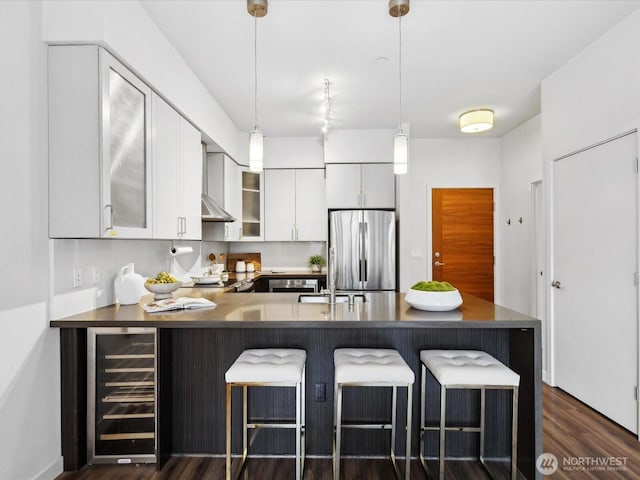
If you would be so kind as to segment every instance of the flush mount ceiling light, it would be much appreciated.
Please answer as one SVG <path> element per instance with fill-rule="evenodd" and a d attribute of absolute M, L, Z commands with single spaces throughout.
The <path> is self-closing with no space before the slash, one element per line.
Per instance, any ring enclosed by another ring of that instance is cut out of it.
<path fill-rule="evenodd" d="M 399 127 L 398 131 L 394 137 L 394 174 L 398 175 L 407 173 L 408 167 L 408 135 L 404 132 L 402 124 L 402 34 L 401 21 L 402 17 L 408 13 L 410 8 L 410 0 L 389 0 L 389 14 L 393 17 L 398 17 L 399 39 L 399 58 L 398 62 L 399 68 Z"/>
<path fill-rule="evenodd" d="M 262 171 L 263 167 L 263 134 L 258 126 L 258 85 L 257 62 L 257 18 L 266 16 L 268 9 L 268 0 L 247 0 L 247 11 L 254 19 L 254 121 L 255 119 L 254 128 L 250 133 L 249 150 L 249 167 L 251 171 Z"/>
<path fill-rule="evenodd" d="M 461 131 L 465 133 L 476 133 L 488 130 L 493 127 L 493 120 L 494 114 L 493 110 L 487 109 L 479 109 L 470 111 L 460 114 L 459 121 L 459 126 Z"/>

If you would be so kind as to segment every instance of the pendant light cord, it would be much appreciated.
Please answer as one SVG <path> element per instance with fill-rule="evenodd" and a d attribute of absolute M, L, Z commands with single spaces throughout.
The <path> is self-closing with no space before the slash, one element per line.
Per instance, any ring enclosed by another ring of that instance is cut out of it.
<path fill-rule="evenodd" d="M 400 119 L 399 124 L 399 130 L 401 134 L 403 132 L 402 121 L 402 32 L 401 23 L 402 15 L 398 15 L 399 35 L 399 115 Z"/>
<path fill-rule="evenodd" d="M 257 10 L 254 10 L 254 73 L 254 115 L 255 125 L 254 130 L 258 130 L 258 85 L 257 62 Z"/>

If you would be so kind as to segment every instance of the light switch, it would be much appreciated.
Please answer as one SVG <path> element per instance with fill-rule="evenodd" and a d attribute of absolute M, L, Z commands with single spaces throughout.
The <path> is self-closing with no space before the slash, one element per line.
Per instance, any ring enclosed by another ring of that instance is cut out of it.
<path fill-rule="evenodd" d="M 417 249 L 412 249 L 410 252 L 410 258 L 413 259 L 420 259 L 422 258 L 422 254 L 421 250 Z"/>

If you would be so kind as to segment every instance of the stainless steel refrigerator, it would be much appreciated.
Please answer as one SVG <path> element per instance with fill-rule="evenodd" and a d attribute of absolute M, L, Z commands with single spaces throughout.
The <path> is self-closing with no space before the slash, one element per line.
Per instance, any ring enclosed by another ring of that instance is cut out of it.
<path fill-rule="evenodd" d="M 396 229 L 395 212 L 382 210 L 335 210 L 329 212 L 329 248 L 335 247 L 335 284 L 337 290 L 395 290 L 396 284 Z"/>

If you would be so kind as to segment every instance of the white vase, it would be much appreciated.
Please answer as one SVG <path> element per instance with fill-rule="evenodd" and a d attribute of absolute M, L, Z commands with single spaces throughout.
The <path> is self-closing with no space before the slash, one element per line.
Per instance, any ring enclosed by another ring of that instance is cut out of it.
<path fill-rule="evenodd" d="M 114 282 L 114 288 L 117 301 L 122 305 L 128 305 L 137 304 L 142 296 L 146 293 L 144 286 L 144 277 L 134 272 L 134 263 L 130 263 L 122 267 Z"/>
<path fill-rule="evenodd" d="M 316 264 L 312 264 L 311 267 L 311 271 L 314 272 L 320 272 L 321 270 L 320 266 Z"/>

